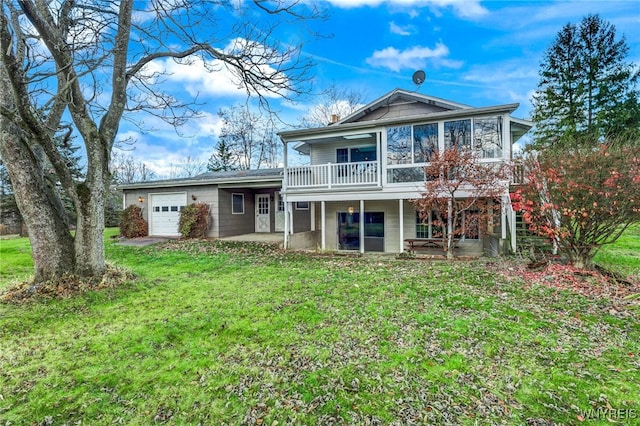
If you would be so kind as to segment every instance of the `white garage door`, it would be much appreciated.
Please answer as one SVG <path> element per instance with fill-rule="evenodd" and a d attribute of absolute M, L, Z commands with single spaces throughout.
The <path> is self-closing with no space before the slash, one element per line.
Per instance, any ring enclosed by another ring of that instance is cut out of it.
<path fill-rule="evenodd" d="M 180 212 L 186 204 L 186 192 L 180 193 L 149 194 L 151 209 L 151 221 L 149 234 L 155 236 L 180 236 L 178 227 Z"/>

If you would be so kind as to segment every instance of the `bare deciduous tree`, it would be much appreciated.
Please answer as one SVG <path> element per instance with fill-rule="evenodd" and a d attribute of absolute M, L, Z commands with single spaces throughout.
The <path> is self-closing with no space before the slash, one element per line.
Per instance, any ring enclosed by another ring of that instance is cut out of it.
<path fill-rule="evenodd" d="M 169 179 L 187 178 L 195 176 L 206 172 L 206 163 L 197 159 L 196 157 L 188 156 L 183 158 L 177 163 L 171 165 L 171 169 L 169 172 Z"/>
<path fill-rule="evenodd" d="M 277 167 L 281 161 L 282 145 L 276 134 L 276 130 L 271 115 L 266 116 L 257 112 L 252 111 L 248 106 L 235 106 L 228 109 L 220 110 L 219 115 L 223 123 L 219 144 L 224 142 L 224 149 L 229 153 L 229 158 L 234 160 L 232 164 L 241 170 L 247 170 L 253 168 L 258 169 L 266 167 Z M 220 152 L 213 154 L 220 156 Z M 217 150 L 221 149 L 218 144 Z"/>
<path fill-rule="evenodd" d="M 121 120 L 126 112 L 147 111 L 177 126 L 194 112 L 192 103 L 184 103 L 163 90 L 166 74 L 163 61 L 203 65 L 209 73 L 227 69 L 236 79 L 236 84 L 268 108 L 269 98 L 277 96 L 292 98 L 308 89 L 310 64 L 300 56 L 300 46 L 285 45 L 276 38 L 276 28 L 280 23 L 304 25 L 305 19 L 322 17 L 316 6 L 294 0 L 269 3 L 253 0 L 254 12 L 262 14 L 259 20 L 247 10 L 248 2 L 166 1 L 162 0 L 138 1 L 86 0 L 49 2 L 42 0 L 1 0 L 0 5 L 0 81 L 2 85 L 0 153 L 6 161 L 14 186 L 15 195 L 31 237 L 36 281 L 59 278 L 65 272 L 89 278 L 100 278 L 105 270 L 103 237 L 105 197 L 110 182 L 109 161 Z M 80 181 L 74 180 L 55 143 L 56 134 L 63 128 L 64 120 L 77 134 L 86 154 L 86 176 Z M 45 159 L 51 164 L 62 186 L 73 202 L 77 215 L 77 228 L 74 236 L 70 235 L 67 221 L 60 211 L 60 197 L 42 176 Z"/>
<path fill-rule="evenodd" d="M 143 182 L 152 180 L 156 178 L 156 172 L 143 162 L 135 160 L 131 155 L 127 155 L 117 151 L 113 151 L 110 164 L 110 170 L 114 181 L 118 184 L 129 184 L 137 182 Z"/>
<path fill-rule="evenodd" d="M 336 117 L 340 119 L 347 117 L 365 104 L 363 93 L 338 87 L 336 84 L 332 84 L 320 94 L 317 103 L 313 105 L 309 111 L 301 120 L 301 127 L 319 127 L 328 125 Z"/>

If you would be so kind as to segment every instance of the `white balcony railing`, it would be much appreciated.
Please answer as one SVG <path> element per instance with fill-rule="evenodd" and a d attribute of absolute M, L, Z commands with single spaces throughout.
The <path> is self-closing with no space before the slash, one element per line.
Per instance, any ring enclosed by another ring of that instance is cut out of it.
<path fill-rule="evenodd" d="M 377 161 L 372 161 L 368 162 L 343 163 L 289 167 L 285 168 L 286 178 L 286 184 L 288 189 L 313 188 L 328 188 L 344 186 L 378 185 L 380 181 L 379 169 Z"/>

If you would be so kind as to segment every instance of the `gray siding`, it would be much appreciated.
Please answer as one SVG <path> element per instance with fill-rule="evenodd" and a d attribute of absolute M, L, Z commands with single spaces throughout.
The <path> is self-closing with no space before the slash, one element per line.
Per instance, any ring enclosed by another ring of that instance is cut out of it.
<path fill-rule="evenodd" d="M 242 234 L 253 233 L 255 229 L 255 199 L 254 192 L 248 189 L 234 188 L 232 189 L 219 189 L 218 227 L 218 236 L 223 237 Z M 244 194 L 244 214 L 232 214 L 232 194 L 239 193 Z"/>
<path fill-rule="evenodd" d="M 130 205 L 136 205 L 142 208 L 143 218 L 149 223 L 148 209 L 149 197 L 150 194 L 176 193 L 182 193 L 186 192 L 187 196 L 187 204 L 201 202 L 209 204 L 212 220 L 212 227 L 209 233 L 210 236 L 216 236 L 217 228 L 216 230 L 217 223 L 216 218 L 218 206 L 218 188 L 214 185 L 208 185 L 204 186 L 189 186 L 181 187 L 153 188 L 124 191 L 125 201 L 125 208 Z M 139 203 L 138 199 L 140 196 L 144 199 L 143 203 Z"/>
<path fill-rule="evenodd" d="M 298 210 L 296 207 L 296 203 L 293 203 L 292 209 L 293 215 L 293 231 L 294 233 L 310 231 L 311 229 L 311 215 L 312 203 L 309 203 L 309 210 Z"/>
<path fill-rule="evenodd" d="M 387 107 L 381 107 L 364 116 L 356 121 L 373 121 L 384 117 L 384 119 L 405 117 L 415 115 L 423 115 L 438 112 L 447 111 L 447 109 L 439 106 L 415 102 L 410 102 L 404 103 L 400 102 L 396 104 L 392 104 Z"/>

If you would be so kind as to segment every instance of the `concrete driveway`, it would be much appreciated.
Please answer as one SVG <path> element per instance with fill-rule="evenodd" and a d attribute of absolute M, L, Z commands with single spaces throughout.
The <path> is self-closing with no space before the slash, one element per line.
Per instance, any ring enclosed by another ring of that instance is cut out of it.
<path fill-rule="evenodd" d="M 141 237 L 139 238 L 125 239 L 115 244 L 117 245 L 128 246 L 141 247 L 159 243 L 166 242 L 172 238 L 166 237 Z"/>

